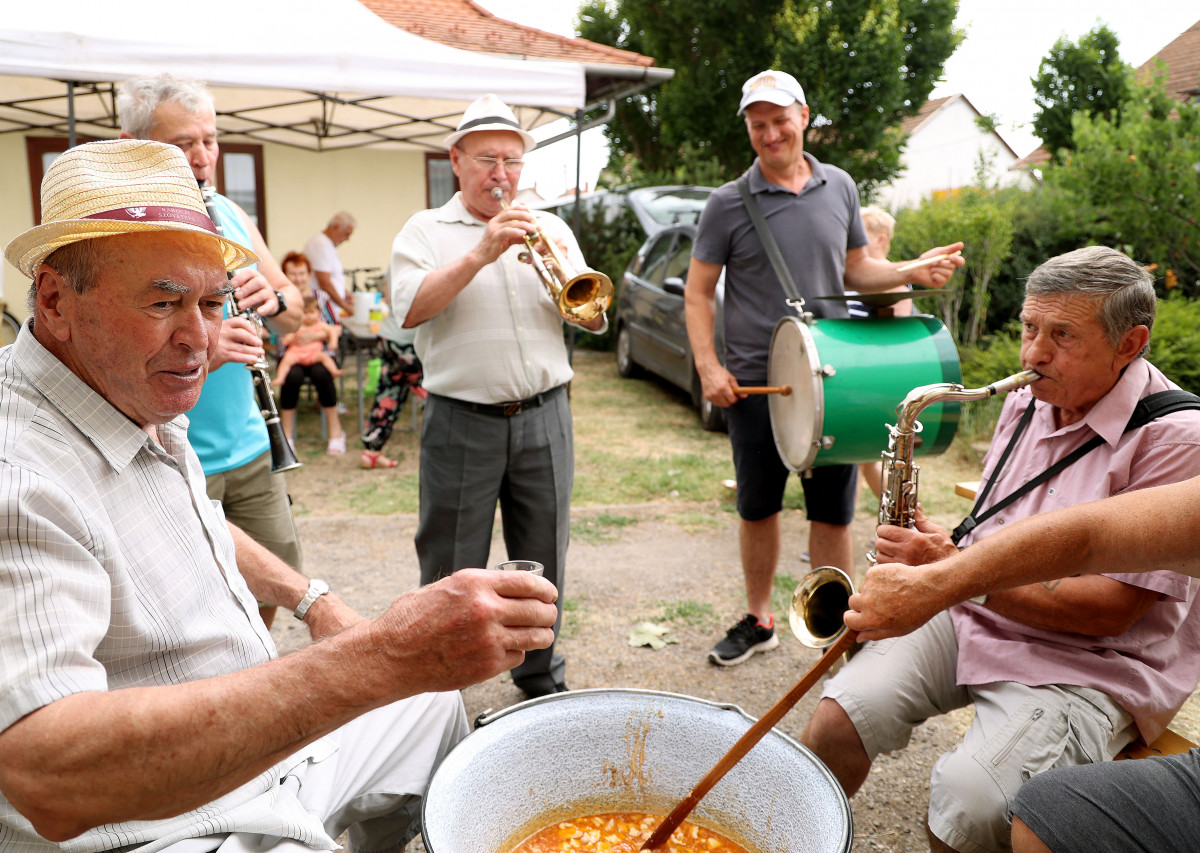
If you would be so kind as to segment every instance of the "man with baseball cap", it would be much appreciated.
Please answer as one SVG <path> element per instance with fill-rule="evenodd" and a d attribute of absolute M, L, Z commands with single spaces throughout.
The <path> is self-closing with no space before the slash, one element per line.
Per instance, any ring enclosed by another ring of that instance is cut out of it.
<path fill-rule="evenodd" d="M 524 156 L 536 143 L 498 96 L 487 94 L 470 104 L 455 132 L 445 139 L 461 190 L 442 208 L 422 211 L 410 218 L 394 241 L 391 268 L 394 310 L 406 328 L 416 327 L 415 349 L 424 369 L 423 385 L 428 390 L 420 457 L 420 520 L 415 540 L 424 583 L 487 560 L 497 502 L 500 509 L 509 558 L 538 561 L 562 595 L 573 473 L 573 426 L 565 387 L 573 376 L 563 339 L 563 318 L 531 264 L 521 261 L 524 240 L 537 230 L 556 243 L 575 270 L 587 269 L 573 234 L 558 217 L 540 212 L 536 221 L 524 206 L 509 206 L 518 187 Z M 530 697 L 566 690 L 563 659 L 551 649 L 531 654 L 513 673 L 513 682 Z M 608 327 L 602 313 L 579 326 L 600 333 Z"/>
<path fill-rule="evenodd" d="M 747 613 L 710 652 L 711 662 L 729 667 L 778 645 L 769 600 L 781 546 L 779 515 L 788 474 L 773 441 L 766 396 L 737 395 L 736 386 L 766 385 L 770 341 L 778 320 L 793 311 L 742 197 L 741 183 L 761 210 L 805 303 L 804 309 L 820 317 L 849 317 L 844 303 L 817 298 L 842 295 L 847 288 L 871 294 L 912 282 L 941 288 L 964 260 L 954 256 L 904 274 L 897 271 L 901 264 L 869 257 L 854 180 L 841 169 L 821 163 L 803 149 L 803 137 L 809 123 L 809 110 L 801 85 L 786 71 L 768 70 L 751 77 L 743 86 L 739 108 L 757 159 L 742 177 L 719 188 L 708 200 L 698 225 L 685 295 L 688 334 L 706 399 L 725 408 L 736 473 L 742 563 L 747 593 Z M 809 551 L 813 566 L 833 565 L 851 571 L 854 565 L 850 529 L 856 491 L 856 465 L 816 468 L 801 478 L 809 523 Z M 714 294 L 722 268 L 725 272 L 725 364 L 721 363 L 714 344 Z M 929 250 L 922 257 L 957 251 L 961 243 Z"/>
<path fill-rule="evenodd" d="M 344 830 L 356 850 L 399 850 L 417 832 L 414 819 L 433 767 L 467 730 L 460 696 L 451 691 L 516 666 L 526 650 L 552 643 L 555 591 L 547 581 L 525 573 L 467 572 L 401 597 L 377 620 L 364 620 L 335 595 L 308 596 L 309 582 L 226 521 L 205 493 L 203 472 L 187 440 L 187 417 L 207 376 L 233 271 L 256 259 L 251 251 L 216 234 L 187 161 L 177 147 L 152 141 L 116 140 L 76 146 L 58 158 L 42 180 L 42 223 L 12 240 L 7 259 L 32 279 L 29 319 L 13 345 L 0 350 L 0 496 L 7 519 L 0 537 L 0 845 L 6 850 L 113 849 L 169 850 L 178 853 L 264 850 L 280 844 L 332 850 Z M 256 599 L 296 610 L 319 643 L 281 659 L 257 613 Z"/>

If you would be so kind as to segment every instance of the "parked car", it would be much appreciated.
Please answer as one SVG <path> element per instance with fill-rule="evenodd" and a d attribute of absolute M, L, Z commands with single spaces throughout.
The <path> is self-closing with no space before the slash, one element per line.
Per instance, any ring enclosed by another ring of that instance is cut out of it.
<path fill-rule="evenodd" d="M 684 293 L 696 228 L 695 222 L 668 226 L 649 236 L 625 271 L 622 284 L 618 289 L 618 304 L 616 318 L 616 357 L 619 374 L 630 379 L 644 369 L 665 379 L 690 394 L 704 428 L 712 431 L 725 429 L 724 410 L 710 403 L 703 396 L 687 333 L 684 309 Z M 717 284 L 715 336 L 718 355 L 724 359 L 723 317 L 724 273 Z"/>
<path fill-rule="evenodd" d="M 601 206 L 610 221 L 616 218 L 626 206 L 633 212 L 647 237 L 671 225 L 690 223 L 694 225 L 698 220 L 700 212 L 714 188 L 678 185 L 645 187 L 633 189 L 623 188 L 585 193 L 578 197 L 586 212 Z M 563 200 L 559 199 L 539 204 L 537 208 L 551 211 L 570 224 L 573 220 L 574 199 Z"/>

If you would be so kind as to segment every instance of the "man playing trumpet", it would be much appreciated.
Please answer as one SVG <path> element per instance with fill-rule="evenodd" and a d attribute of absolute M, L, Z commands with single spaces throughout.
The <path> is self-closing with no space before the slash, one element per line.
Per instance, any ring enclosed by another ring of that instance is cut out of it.
<path fill-rule="evenodd" d="M 494 95 L 485 95 L 469 105 L 457 130 L 445 139 L 461 190 L 444 207 L 415 213 L 394 240 L 391 268 L 394 309 L 405 327 L 416 327 L 415 350 L 424 368 L 424 386 L 428 391 L 421 444 L 419 525 L 415 540 L 424 585 L 468 566 L 487 565 L 497 500 L 509 558 L 542 562 L 544 575 L 560 589 L 560 615 L 573 474 L 573 427 L 565 386 L 573 376 L 563 339 L 563 316 L 533 267 L 520 259 L 527 236 L 538 232 L 566 249 L 565 255 L 577 268 L 584 268 L 576 240 L 561 219 L 542 212 L 536 223 L 528 209 L 508 205 L 517 190 L 525 154 L 535 146 L 533 137 L 521 128 L 511 110 Z M 565 661 L 550 648 L 527 655 L 524 663 L 512 671 L 514 683 L 530 697 L 565 691 Z M 598 334 L 608 328 L 604 312 L 576 324 Z"/>
<path fill-rule="evenodd" d="M 1190 652 L 1200 640 L 1200 616 L 1195 605 L 1197 582 L 1173 572 L 1141 572 L 1131 552 L 1128 573 L 1090 576 L 1019 587 L 949 608 L 907 637 L 866 644 L 828 684 L 802 738 L 830 767 L 849 795 L 860 788 L 876 755 L 905 746 L 913 728 L 934 715 L 973 704 L 976 716 L 959 749 L 938 759 L 931 780 L 927 827 L 932 851 L 1009 851 L 1010 806 L 1026 780 L 1050 768 L 1109 760 L 1136 736 L 1153 741 L 1192 691 L 1200 674 L 1200 659 Z M 1200 411 L 1178 411 L 1125 431 L 1138 403 L 1150 394 L 1177 387 L 1144 358 L 1156 307 L 1151 275 L 1123 254 L 1103 247 L 1089 247 L 1048 260 L 1029 276 L 1022 313 L 1021 364 L 1043 378 L 1008 395 L 985 462 L 980 501 L 957 546 L 948 533 L 917 513 L 916 530 L 881 525 L 875 545 L 880 562 L 920 564 L 941 559 L 1023 518 L 1078 503 L 1195 477 L 1200 468 Z M 1096 446 L 1023 494 L 1021 488 L 1095 438 Z"/>

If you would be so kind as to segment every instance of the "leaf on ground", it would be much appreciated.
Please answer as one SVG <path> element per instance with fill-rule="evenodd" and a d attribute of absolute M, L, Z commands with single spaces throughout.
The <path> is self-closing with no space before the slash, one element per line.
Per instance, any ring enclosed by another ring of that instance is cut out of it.
<path fill-rule="evenodd" d="M 656 624 L 649 622 L 644 622 L 635 626 L 631 631 L 629 637 L 629 645 L 636 647 L 643 646 L 649 646 L 656 650 L 662 649 L 668 644 L 680 642 L 677 638 L 665 636 L 670 629 L 666 626 Z"/>

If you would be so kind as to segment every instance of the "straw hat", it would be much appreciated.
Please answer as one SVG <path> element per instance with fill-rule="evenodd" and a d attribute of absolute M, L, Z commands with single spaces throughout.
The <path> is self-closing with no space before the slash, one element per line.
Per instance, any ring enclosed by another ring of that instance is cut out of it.
<path fill-rule="evenodd" d="M 59 156 L 46 172 L 41 185 L 42 223 L 11 240 L 4 253 L 11 264 L 32 279 L 43 260 L 59 247 L 83 240 L 128 233 L 172 231 L 199 233 L 219 241 L 226 270 L 236 270 L 259 260 L 249 249 L 218 235 L 206 209 L 197 183 L 182 151 L 177 146 L 146 140 L 122 139 L 87 143 L 71 149 Z"/>
<path fill-rule="evenodd" d="M 471 132 L 484 131 L 508 131 L 517 133 L 522 139 L 526 153 L 536 147 L 536 139 L 521 127 L 511 109 L 494 94 L 486 94 L 470 104 L 464 113 L 455 132 L 446 137 L 445 145 L 448 150 L 464 136 Z"/>

